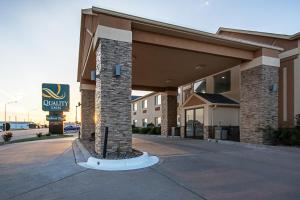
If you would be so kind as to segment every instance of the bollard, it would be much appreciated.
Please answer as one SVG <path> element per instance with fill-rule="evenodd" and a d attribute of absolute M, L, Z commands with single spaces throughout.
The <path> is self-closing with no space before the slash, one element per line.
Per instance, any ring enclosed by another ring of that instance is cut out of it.
<path fill-rule="evenodd" d="M 104 143 L 103 150 L 103 158 L 106 158 L 107 150 L 107 146 L 108 132 L 108 127 L 105 127 Z"/>

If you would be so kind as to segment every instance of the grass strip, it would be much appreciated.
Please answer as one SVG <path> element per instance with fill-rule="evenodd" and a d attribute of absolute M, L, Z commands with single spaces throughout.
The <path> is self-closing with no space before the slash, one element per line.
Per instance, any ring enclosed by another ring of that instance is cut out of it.
<path fill-rule="evenodd" d="M 0 141 L 0 145 L 3 145 L 10 144 L 23 142 L 34 141 L 42 140 L 53 139 L 58 139 L 62 138 L 73 137 L 73 135 L 52 135 L 48 136 L 44 135 L 40 137 L 34 136 L 36 137 L 33 137 L 27 138 L 15 140 L 7 142 L 2 141 L 1 143 Z"/>

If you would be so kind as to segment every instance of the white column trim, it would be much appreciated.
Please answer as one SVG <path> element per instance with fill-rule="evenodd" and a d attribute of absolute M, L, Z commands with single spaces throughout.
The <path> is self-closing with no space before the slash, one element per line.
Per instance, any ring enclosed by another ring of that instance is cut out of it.
<path fill-rule="evenodd" d="M 242 63 L 240 66 L 241 71 L 242 71 L 253 68 L 257 66 L 265 65 L 268 66 L 280 67 L 280 59 L 278 58 L 270 57 L 266 56 L 262 56 L 254 59 L 253 60 L 246 63 Z"/>
<path fill-rule="evenodd" d="M 80 91 L 83 90 L 95 90 L 96 86 L 97 85 L 87 84 L 80 84 Z"/>
<path fill-rule="evenodd" d="M 106 26 L 98 25 L 97 28 L 95 35 L 96 39 L 94 41 L 94 49 L 96 45 L 99 38 L 109 39 L 114 40 L 126 42 L 132 43 L 132 31 L 120 29 L 110 27 Z"/>

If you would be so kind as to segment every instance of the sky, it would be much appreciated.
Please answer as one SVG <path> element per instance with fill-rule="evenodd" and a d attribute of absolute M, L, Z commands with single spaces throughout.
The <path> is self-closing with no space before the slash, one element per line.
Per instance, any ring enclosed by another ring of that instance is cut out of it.
<path fill-rule="evenodd" d="M 27 121 L 28 120 L 43 124 L 47 113 L 42 111 L 41 94 L 41 83 L 62 83 L 70 85 L 70 112 L 66 113 L 68 121 L 75 121 L 75 106 L 80 100 L 79 85 L 76 81 L 79 43 L 81 9 L 96 6 L 138 16 L 213 33 L 217 31 L 219 27 L 224 27 L 287 34 L 293 34 L 300 31 L 300 26 L 296 23 L 300 21 L 300 0 L 253 0 L 249 1 L 241 0 L 76 0 L 0 0 L 0 105 L 0 121 L 4 119 L 4 111 L 5 103 L 11 101 L 17 101 L 17 103 L 7 105 L 7 120 Z M 133 92 L 136 96 L 144 93 Z"/>

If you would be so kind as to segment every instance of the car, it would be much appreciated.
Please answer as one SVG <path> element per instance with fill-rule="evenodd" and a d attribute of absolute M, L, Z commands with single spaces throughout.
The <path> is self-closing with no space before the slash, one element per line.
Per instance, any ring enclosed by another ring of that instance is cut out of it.
<path fill-rule="evenodd" d="M 70 125 L 64 127 L 64 132 L 75 131 L 79 131 L 80 130 L 80 126 Z"/>

